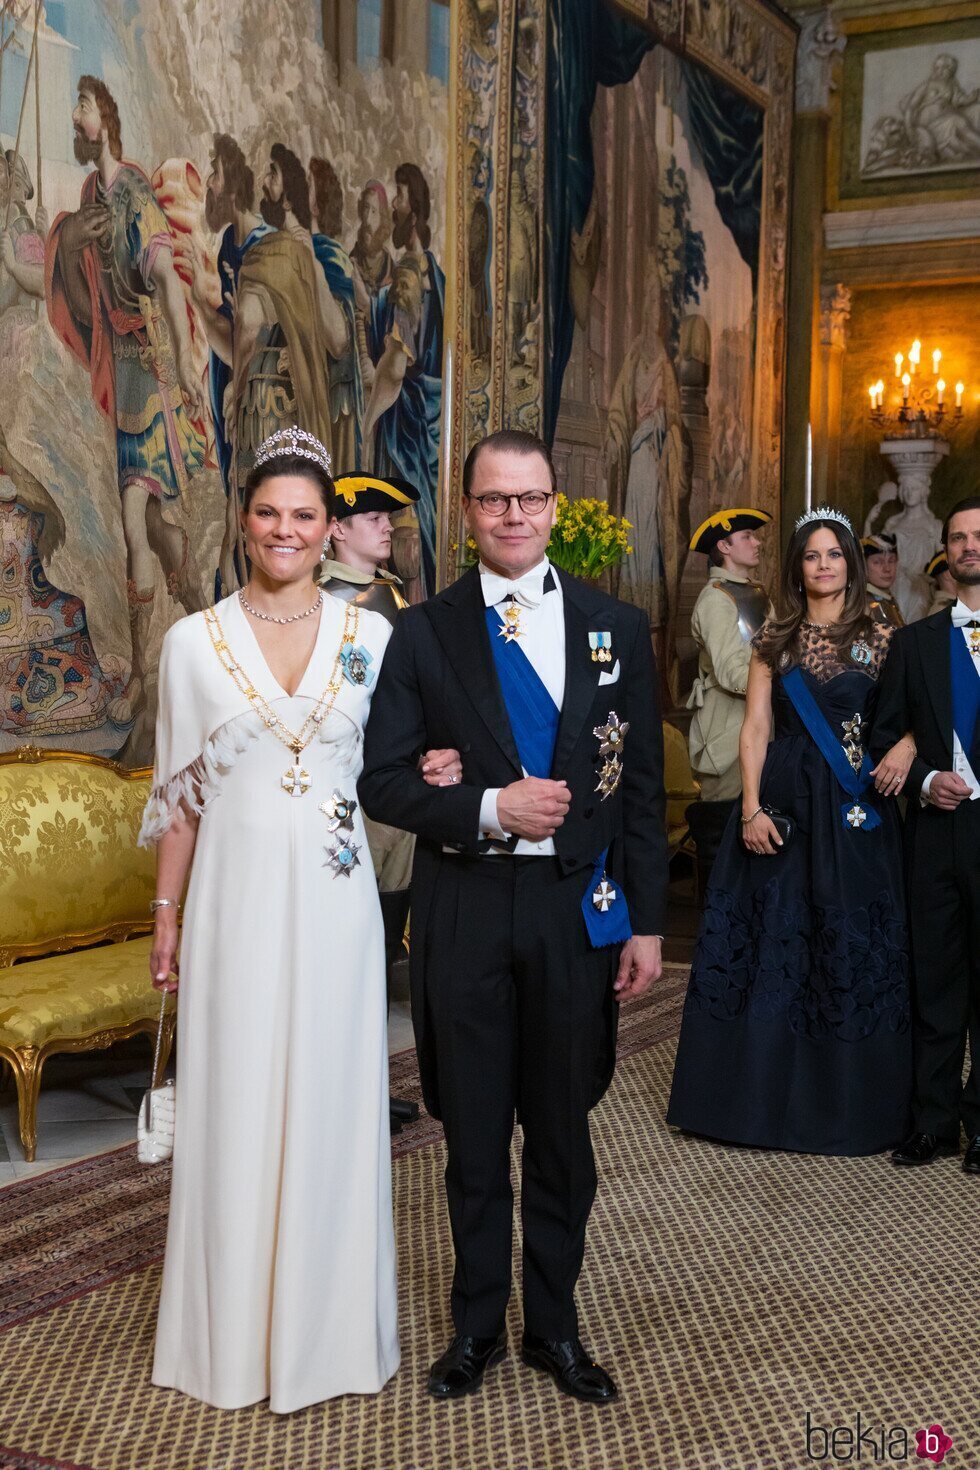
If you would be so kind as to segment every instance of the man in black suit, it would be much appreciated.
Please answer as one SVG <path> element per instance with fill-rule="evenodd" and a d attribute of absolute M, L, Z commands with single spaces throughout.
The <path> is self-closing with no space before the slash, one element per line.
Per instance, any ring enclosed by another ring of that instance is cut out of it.
<path fill-rule="evenodd" d="M 551 1373 L 565 1392 L 597 1404 L 616 1397 L 614 1382 L 581 1345 L 574 1298 L 597 1181 L 587 1116 L 607 1088 L 614 1067 L 617 1003 L 641 996 L 660 974 L 667 873 L 661 722 L 647 616 L 551 567 L 545 554 L 555 516 L 556 481 L 548 447 L 529 434 L 502 430 L 471 449 L 462 473 L 466 522 L 481 562 L 440 595 L 401 614 L 386 652 L 366 734 L 361 798 L 371 817 L 417 833 L 410 966 L 414 1026 L 426 1107 L 444 1125 L 448 1151 L 446 1189 L 457 1262 L 450 1301 L 456 1336 L 429 1374 L 430 1393 L 448 1399 L 479 1389 L 485 1370 L 505 1354 L 504 1316 L 511 1289 L 512 1194 L 509 1155 L 516 1109 L 523 1128 L 523 1361 Z M 419 753 L 433 746 L 458 748 L 464 761 L 461 785 L 428 787 L 417 768 Z"/>
<path fill-rule="evenodd" d="M 896 1165 L 924 1165 L 938 1156 L 959 1154 L 961 1121 L 968 1140 L 963 1166 L 967 1173 L 980 1174 L 980 496 L 960 501 L 947 518 L 942 537 L 958 599 L 955 605 L 896 632 L 881 680 L 872 739 L 878 758 L 904 733 L 911 730 L 918 748 L 903 792 L 907 796 L 906 843 L 913 984 L 915 1073 L 914 1132 L 891 1156 Z M 971 1069 L 965 1086 L 961 1082 L 967 1035 L 971 1037 Z"/>

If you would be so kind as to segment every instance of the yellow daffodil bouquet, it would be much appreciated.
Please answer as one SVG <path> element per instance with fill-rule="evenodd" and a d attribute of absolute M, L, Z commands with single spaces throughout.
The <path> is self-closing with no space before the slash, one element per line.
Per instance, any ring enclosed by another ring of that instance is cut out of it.
<path fill-rule="evenodd" d="M 557 498 L 557 519 L 546 551 L 552 563 L 572 575 L 589 580 L 598 579 L 607 567 L 616 565 L 633 551 L 628 539 L 632 526 L 628 520 L 611 515 L 606 502 L 589 498 L 571 500 L 560 492 Z"/>

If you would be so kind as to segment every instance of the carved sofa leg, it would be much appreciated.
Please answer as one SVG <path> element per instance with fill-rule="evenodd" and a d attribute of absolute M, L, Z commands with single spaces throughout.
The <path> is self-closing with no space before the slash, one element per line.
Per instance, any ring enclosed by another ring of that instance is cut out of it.
<path fill-rule="evenodd" d="M 13 1049 L 7 1056 L 13 1070 L 17 1091 L 20 1135 L 26 1161 L 32 1163 L 35 1159 L 37 1130 L 37 1107 L 41 1076 L 42 1061 L 39 1049 L 32 1045 L 24 1045 Z"/>

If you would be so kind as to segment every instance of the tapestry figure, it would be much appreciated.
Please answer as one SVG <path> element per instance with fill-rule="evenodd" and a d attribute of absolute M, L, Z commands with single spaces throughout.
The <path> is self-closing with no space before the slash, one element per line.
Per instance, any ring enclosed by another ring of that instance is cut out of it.
<path fill-rule="evenodd" d="M 429 187 L 419 167 L 412 163 L 402 163 L 395 171 L 396 194 L 392 210 L 392 245 L 405 251 L 394 270 L 391 284 L 381 290 L 372 304 L 370 347 L 376 370 L 361 434 L 365 444 L 374 431 L 374 472 L 381 477 L 405 479 L 421 489 L 418 509 L 422 556 L 421 579 L 423 596 L 435 590 L 436 525 L 445 297 L 445 277 L 429 247 L 431 239 Z"/>

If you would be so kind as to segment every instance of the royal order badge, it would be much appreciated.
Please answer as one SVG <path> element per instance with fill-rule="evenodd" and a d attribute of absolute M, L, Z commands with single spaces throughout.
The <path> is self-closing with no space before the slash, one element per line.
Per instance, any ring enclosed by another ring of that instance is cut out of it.
<path fill-rule="evenodd" d="M 357 802 L 345 797 L 339 790 L 335 790 L 330 798 L 319 804 L 318 810 L 322 812 L 327 819 L 327 829 L 332 833 L 342 830 L 352 831 L 354 815 L 357 809 Z"/>
<path fill-rule="evenodd" d="M 344 677 L 356 687 L 369 687 L 375 676 L 368 667 L 373 661 L 372 656 L 362 644 L 357 646 L 348 642 L 343 645 L 341 655 Z"/>
<path fill-rule="evenodd" d="M 629 722 L 623 722 L 615 711 L 610 711 L 606 725 L 594 727 L 593 733 L 600 742 L 600 753 L 604 755 L 615 754 L 621 754 L 624 744 L 626 735 L 630 727 Z"/>
<path fill-rule="evenodd" d="M 350 877 L 354 868 L 360 865 L 359 853 L 361 848 L 348 839 L 344 839 L 338 836 L 334 838 L 332 844 L 326 848 L 326 858 L 323 865 L 331 868 L 334 877 L 341 876 Z"/>

